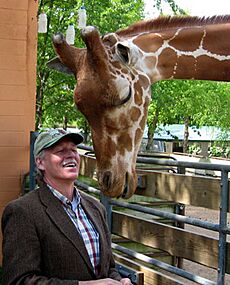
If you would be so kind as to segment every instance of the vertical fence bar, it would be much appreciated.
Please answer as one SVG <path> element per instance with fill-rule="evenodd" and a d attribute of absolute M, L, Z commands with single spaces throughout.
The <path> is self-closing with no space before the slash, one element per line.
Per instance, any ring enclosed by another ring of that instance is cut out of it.
<path fill-rule="evenodd" d="M 102 204 L 103 204 L 106 209 L 107 214 L 107 218 L 108 226 L 111 233 L 112 230 L 112 204 L 111 206 L 110 201 L 111 199 L 105 196 L 101 193 L 100 194 L 100 200 Z"/>
<path fill-rule="evenodd" d="M 226 233 L 223 232 L 223 227 L 224 229 L 227 225 L 227 214 L 229 197 L 228 188 L 228 171 L 222 169 L 221 174 L 221 187 L 220 208 L 220 212 L 219 223 L 220 227 L 219 236 L 219 244 L 218 265 L 218 276 L 217 285 L 224 285 L 225 283 L 225 279 L 226 259 Z"/>

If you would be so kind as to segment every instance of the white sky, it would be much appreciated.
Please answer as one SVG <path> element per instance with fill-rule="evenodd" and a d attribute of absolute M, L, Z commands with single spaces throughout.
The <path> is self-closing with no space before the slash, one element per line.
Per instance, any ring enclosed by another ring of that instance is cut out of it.
<path fill-rule="evenodd" d="M 182 8 L 187 11 L 190 15 L 203 16 L 221 15 L 226 14 L 230 14 L 230 0 L 175 0 L 178 6 Z M 158 14 L 153 10 L 153 6 L 154 0 L 145 0 L 146 6 L 146 17 L 150 18 L 158 16 Z M 163 0 L 162 0 L 163 10 L 165 14 L 170 14 L 170 10 L 168 4 Z"/>

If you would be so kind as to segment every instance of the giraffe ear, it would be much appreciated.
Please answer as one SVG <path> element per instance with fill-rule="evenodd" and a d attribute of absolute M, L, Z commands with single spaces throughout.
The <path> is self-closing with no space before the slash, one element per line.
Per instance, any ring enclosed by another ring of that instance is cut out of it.
<path fill-rule="evenodd" d="M 69 68 L 60 61 L 59 57 L 55 57 L 55 58 L 47 62 L 47 66 L 51 69 L 53 69 L 66 74 L 69 75 L 74 75 L 74 74 L 70 68 Z"/>
<path fill-rule="evenodd" d="M 120 42 L 118 42 L 115 47 L 116 53 L 121 61 L 125 63 L 125 64 L 129 64 L 130 62 L 130 57 L 129 59 L 130 52 L 130 48 L 124 44 Z"/>
<path fill-rule="evenodd" d="M 135 65 L 138 60 L 139 56 L 139 49 L 134 45 L 127 42 L 118 42 L 115 47 L 115 51 L 119 59 L 124 63 L 128 65 Z"/>

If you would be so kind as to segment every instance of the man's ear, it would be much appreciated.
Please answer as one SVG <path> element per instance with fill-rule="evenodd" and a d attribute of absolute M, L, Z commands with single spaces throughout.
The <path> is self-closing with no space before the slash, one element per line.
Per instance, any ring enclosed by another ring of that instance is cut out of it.
<path fill-rule="evenodd" d="M 44 170 L 43 161 L 40 157 L 37 157 L 35 161 L 36 163 L 37 168 L 40 170 Z"/>

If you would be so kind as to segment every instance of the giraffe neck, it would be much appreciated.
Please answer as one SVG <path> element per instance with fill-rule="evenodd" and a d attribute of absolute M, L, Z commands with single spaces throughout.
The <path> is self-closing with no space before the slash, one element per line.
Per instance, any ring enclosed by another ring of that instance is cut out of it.
<path fill-rule="evenodd" d="M 152 33 L 148 33 L 140 35 L 132 39 L 132 43 L 139 48 L 140 53 L 142 53 L 141 62 L 137 62 L 143 70 L 149 77 L 152 83 L 160 80 L 169 79 L 190 79 L 207 80 L 230 81 L 230 56 L 229 52 L 230 48 L 230 43 L 228 40 L 230 37 L 230 24 L 219 24 L 215 25 L 190 27 L 185 27 Z"/>

